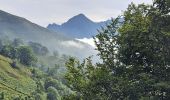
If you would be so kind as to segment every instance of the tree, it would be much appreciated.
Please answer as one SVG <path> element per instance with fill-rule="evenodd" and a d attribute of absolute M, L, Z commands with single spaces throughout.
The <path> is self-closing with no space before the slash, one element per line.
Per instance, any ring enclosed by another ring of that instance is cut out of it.
<path fill-rule="evenodd" d="M 0 51 L 0 54 L 4 56 L 8 57 L 12 59 L 17 59 L 18 55 L 18 48 L 11 45 L 6 45 L 2 46 L 2 47 Z"/>
<path fill-rule="evenodd" d="M 141 4 L 137 6 L 135 4 L 131 3 L 125 12 L 124 11 L 123 17 L 124 21 L 119 23 L 119 17 L 110 24 L 100 30 L 98 36 L 94 37 L 97 48 L 100 57 L 103 61 L 103 63 L 94 65 L 90 63 L 85 61 L 81 64 L 77 61 L 75 59 L 71 59 L 67 64 L 67 71 L 66 78 L 68 82 L 68 86 L 76 92 L 75 97 L 81 99 L 93 99 L 126 100 L 137 100 L 141 99 L 158 100 L 166 100 L 170 99 L 170 66 L 170 32 L 169 28 L 170 24 L 168 20 L 169 20 L 169 10 L 168 6 L 161 8 L 163 7 L 159 5 L 167 5 L 168 0 L 160 0 L 156 0 L 154 6 Z M 163 3 L 162 1 L 167 1 Z"/>
<path fill-rule="evenodd" d="M 168 14 L 170 11 L 170 1 L 168 0 L 154 0 L 154 4 L 157 8 L 158 9 L 159 9 L 161 13 Z"/>
<path fill-rule="evenodd" d="M 73 58 L 69 58 L 71 59 L 66 63 L 66 66 L 68 71 L 66 75 L 67 83 L 68 87 L 76 93 L 64 98 L 71 99 L 71 98 L 78 99 L 82 99 L 84 100 L 91 99 L 89 100 L 98 99 L 104 98 L 102 99 L 108 99 L 109 97 L 109 96 L 106 90 L 106 86 L 109 87 L 110 87 L 110 80 L 106 80 L 111 78 L 109 74 L 108 73 L 109 71 L 102 66 L 99 67 L 99 66 L 95 68 L 96 67 L 92 65 L 91 60 L 90 58 L 86 59 L 81 65 L 80 62 Z"/>
<path fill-rule="evenodd" d="M 47 96 L 47 100 L 61 100 L 61 98 L 58 92 L 55 88 L 50 86 L 49 88 L 48 86 L 47 92 L 48 90 Z"/>
<path fill-rule="evenodd" d="M 12 56 L 12 52 L 11 54 L 12 48 L 12 46 L 10 45 L 6 45 L 2 47 L 1 52 L 0 50 L 1 55 L 11 58 Z"/>
<path fill-rule="evenodd" d="M 169 42 L 170 38 L 170 35 L 167 30 L 165 30 L 166 23 L 165 22 L 164 13 L 158 11 L 158 9 L 153 7 L 143 5 L 136 6 L 133 4 L 131 4 L 128 9 L 124 14 L 124 18 L 125 20 L 122 26 L 119 30 L 120 34 L 118 38 L 118 42 L 119 48 L 118 47 L 119 54 L 118 56 L 120 61 L 127 66 L 130 66 L 130 70 L 131 70 L 129 77 L 134 82 L 139 82 L 141 81 L 142 83 L 147 82 L 147 84 L 140 87 L 143 91 L 139 91 L 139 93 L 143 95 L 147 95 L 150 97 L 156 97 L 160 99 L 162 98 L 167 99 L 169 94 L 168 92 L 169 90 L 169 84 L 168 86 L 169 76 L 170 70 L 168 66 L 170 65 L 170 50 L 169 52 L 170 46 Z M 143 80 L 143 76 L 144 78 L 146 74 L 149 78 L 147 80 Z M 165 85 L 167 86 L 162 86 L 162 88 L 159 87 L 158 84 Z M 149 80 L 152 83 L 148 83 Z"/>
<path fill-rule="evenodd" d="M 26 46 L 21 46 L 18 50 L 18 54 L 19 52 L 18 57 L 18 58 L 21 63 L 25 65 L 30 66 L 37 62 L 37 59 L 33 53 L 33 51 L 31 50 L 32 49 Z"/>

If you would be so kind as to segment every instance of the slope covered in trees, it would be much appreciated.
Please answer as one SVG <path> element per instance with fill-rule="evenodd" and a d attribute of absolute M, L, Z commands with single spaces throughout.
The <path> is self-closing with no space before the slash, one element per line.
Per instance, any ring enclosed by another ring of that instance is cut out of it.
<path fill-rule="evenodd" d="M 63 75 L 65 71 L 64 64 L 68 58 L 67 59 L 67 55 L 63 55 L 57 54 L 57 52 L 56 51 L 54 55 L 49 55 L 48 53 L 48 49 L 40 44 L 32 42 L 27 43 L 19 39 L 10 40 L 6 39 L 0 39 L 0 92 L 0 99 L 5 100 L 14 100 L 12 99 L 21 100 L 21 99 L 28 100 L 54 100 L 58 99 L 61 100 L 62 96 L 70 94 L 72 91 L 65 85 L 64 84 L 65 79 L 64 81 Z M 48 62 L 47 59 L 51 60 L 51 62 Z M 44 61 L 44 63 L 41 62 Z"/>
<path fill-rule="evenodd" d="M 154 0 L 153 5 L 147 5 L 143 4 L 137 5 L 131 3 L 123 15 L 117 18 L 104 28 L 100 30 L 98 35 L 94 39 L 96 45 L 99 52 L 99 56 L 103 61 L 95 64 L 94 65 L 90 57 L 81 62 L 76 59 L 71 57 L 68 62 L 68 56 L 59 54 L 56 50 L 53 55 L 48 56 L 48 49 L 39 43 L 31 42 L 25 44 L 20 40 L 16 39 L 12 41 L 5 39 L 0 42 L 0 99 L 13 99 L 18 100 L 23 99 L 27 100 L 31 99 L 36 100 L 108 100 L 169 100 L 170 98 L 170 29 L 170 0 Z M 66 70 L 63 63 L 67 61 Z M 124 22 L 118 20 L 123 17 Z M 59 62 L 59 65 L 52 62 Z M 46 63 L 48 66 L 44 65 L 42 62 Z M 66 77 L 62 77 L 64 73 Z"/>

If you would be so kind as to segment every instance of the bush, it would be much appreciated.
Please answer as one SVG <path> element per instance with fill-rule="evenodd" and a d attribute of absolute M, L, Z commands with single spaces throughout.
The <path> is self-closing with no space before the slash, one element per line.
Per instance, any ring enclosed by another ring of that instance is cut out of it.
<path fill-rule="evenodd" d="M 21 46 L 18 50 L 18 58 L 21 63 L 25 65 L 30 66 L 36 63 L 37 61 L 37 59 L 33 52 L 31 48 L 27 46 Z"/>

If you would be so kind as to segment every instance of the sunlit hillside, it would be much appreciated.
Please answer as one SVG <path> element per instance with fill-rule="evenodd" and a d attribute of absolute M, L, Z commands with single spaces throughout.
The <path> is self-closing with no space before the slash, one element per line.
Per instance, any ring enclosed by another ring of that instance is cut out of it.
<path fill-rule="evenodd" d="M 0 91 L 1 97 L 3 93 L 5 100 L 10 100 L 16 97 L 17 99 L 17 97 L 21 97 L 23 98 L 28 97 L 32 98 L 32 93 L 35 91 L 36 85 L 35 81 L 31 78 L 32 76 L 32 72 L 31 74 L 30 69 L 25 66 L 22 66 L 24 65 L 18 63 L 16 66 L 16 68 L 12 67 L 12 65 L 13 61 L 10 59 L 6 57 L 0 55 L 0 70 L 1 68 L 0 73 Z"/>

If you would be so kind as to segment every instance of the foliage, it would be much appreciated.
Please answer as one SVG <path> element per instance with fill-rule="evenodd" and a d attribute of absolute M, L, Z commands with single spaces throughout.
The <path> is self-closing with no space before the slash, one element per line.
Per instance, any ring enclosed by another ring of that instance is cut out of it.
<path fill-rule="evenodd" d="M 21 63 L 25 65 L 29 65 L 28 66 L 35 64 L 37 61 L 37 59 L 34 54 L 32 50 L 29 46 L 24 46 L 23 41 L 19 39 L 15 39 L 13 40 L 15 41 L 4 44 L 3 42 L 1 47 L 0 54 L 7 57 L 8 57 L 15 60 L 19 60 L 20 62 Z"/>
<path fill-rule="evenodd" d="M 69 99 L 72 98 L 77 99 L 81 99 L 85 100 L 88 99 L 93 100 L 97 99 L 106 100 L 138 100 L 142 99 L 157 100 L 166 100 L 170 99 L 170 79 L 169 81 L 170 73 L 170 29 L 169 31 L 170 25 L 169 4 L 169 0 L 155 0 L 153 6 L 149 5 L 141 4 L 137 6 L 135 4 L 131 3 L 125 12 L 124 11 L 123 17 L 124 21 L 120 23 L 120 17 L 112 21 L 113 22 L 100 30 L 98 36 L 94 37 L 97 48 L 100 57 L 104 62 L 100 64 L 93 65 L 89 59 L 85 60 L 81 65 L 79 61 L 72 58 L 69 61 L 66 65 L 68 71 L 66 75 L 67 82 L 69 87 L 76 93 L 65 98 Z"/>
<path fill-rule="evenodd" d="M 113 86 L 112 80 L 119 80 L 114 77 L 113 79 L 112 73 L 110 73 L 108 69 L 104 66 L 101 64 L 99 64 L 96 66 L 93 65 L 90 58 L 88 58 L 81 64 L 76 60 L 74 58 L 70 58 L 70 61 L 66 64 L 68 71 L 68 72 L 66 75 L 67 83 L 69 87 L 70 88 L 76 93 L 74 94 L 66 97 L 64 97 L 68 99 L 72 98 L 77 99 L 81 99 L 85 100 L 87 99 L 94 100 L 92 99 L 100 100 L 112 98 L 113 99 L 115 99 L 111 97 L 114 95 L 116 95 L 109 90 L 111 90 Z"/>
<path fill-rule="evenodd" d="M 59 56 L 59 55 L 55 56 L 45 55 L 48 53 L 48 49 L 40 44 L 38 43 L 30 42 L 28 46 L 26 43 L 19 39 L 14 39 L 13 41 L 9 40 L 0 39 L 0 54 L 2 54 L 2 60 L 0 55 L 0 67 L 2 67 L 0 73 L 1 71 L 0 78 L 0 89 L 2 93 L 2 97 L 0 94 L 1 97 L 5 99 L 23 100 L 33 100 L 31 99 L 40 100 L 46 100 L 52 97 L 56 97 L 57 98 L 52 98 L 52 100 L 60 100 L 62 96 L 67 95 L 71 93 L 71 90 L 61 82 L 59 82 L 63 80 L 63 76 L 59 74 L 65 71 L 62 71 L 64 68 L 61 71 L 61 66 L 64 66 L 64 62 L 68 59 L 68 56 L 64 55 Z M 40 64 L 40 67 L 42 63 L 37 63 L 37 58 L 41 57 L 46 61 L 42 61 L 47 64 L 43 66 L 45 68 L 41 70 L 37 65 Z M 3 56 L 9 57 L 7 58 L 4 59 Z M 49 70 L 47 72 L 47 68 L 50 66 Z M 27 67 L 29 66 L 29 69 L 25 68 Z M 49 88 L 53 86 L 53 89 Z M 2 81 L 2 86 L 1 84 Z"/>
<path fill-rule="evenodd" d="M 36 86 L 35 81 L 30 77 L 31 73 L 28 68 L 20 64 L 16 65 L 20 68 L 16 69 L 12 68 L 13 67 L 9 64 L 12 63 L 12 60 L 3 56 L 0 55 L 0 70 L 1 68 L 0 73 L 0 98 L 4 97 L 4 100 L 13 100 L 11 99 L 18 98 L 20 95 L 22 99 L 23 98 L 30 96 L 32 99 L 32 96 L 30 94 L 35 90 Z"/>
<path fill-rule="evenodd" d="M 23 64 L 29 66 L 35 63 L 37 60 L 34 54 L 33 55 L 33 51 L 31 50 L 32 49 L 26 46 L 21 46 L 18 50 L 19 53 L 18 56 L 19 61 Z"/>
<path fill-rule="evenodd" d="M 170 11 L 170 1 L 168 0 L 154 0 L 154 5 L 159 9 L 161 13 L 168 14 Z"/>
<path fill-rule="evenodd" d="M 61 100 L 61 98 L 57 90 L 55 90 L 57 89 L 51 86 L 49 88 L 48 86 L 47 92 L 48 90 L 47 99 L 48 100 Z"/>
<path fill-rule="evenodd" d="M 0 54 L 1 54 L 7 57 L 12 58 L 17 58 L 17 49 L 11 45 L 4 45 L 6 46 L 2 46 L 2 48 L 0 52 Z"/>

